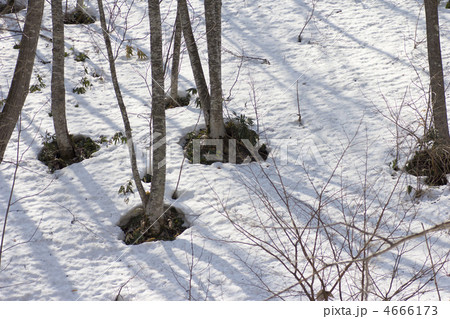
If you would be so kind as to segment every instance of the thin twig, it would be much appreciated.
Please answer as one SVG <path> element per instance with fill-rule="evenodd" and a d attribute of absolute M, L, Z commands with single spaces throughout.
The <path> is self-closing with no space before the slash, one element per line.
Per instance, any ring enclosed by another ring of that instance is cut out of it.
<path fill-rule="evenodd" d="M 20 153 L 20 148 L 21 126 L 21 117 L 19 114 L 18 129 L 17 147 L 16 156 L 16 160 L 12 183 L 9 196 L 4 219 L 1 239 L 0 244 L 0 267 L 1 269 L 1 264 L 3 252 L 3 248 L 6 230 L 7 222 L 10 210 L 12 203 L 12 199 L 14 191 L 19 165 Z"/>
<path fill-rule="evenodd" d="M 317 0 L 312 0 L 312 8 L 309 15 L 306 20 L 297 38 L 298 42 L 302 42 L 302 35 L 305 29 L 313 17 L 316 5 Z"/>
<path fill-rule="evenodd" d="M 266 64 L 270 65 L 270 63 L 268 59 L 256 57 L 253 57 L 242 54 L 242 55 L 237 54 L 227 49 L 223 48 L 223 52 L 224 51 L 238 58 L 243 59 L 250 60 L 254 60 L 261 61 L 261 64 Z"/>
<path fill-rule="evenodd" d="M 302 120 L 300 104 L 299 92 L 299 88 L 298 84 L 299 82 L 297 79 L 296 84 L 297 101 L 298 111 L 298 121 L 300 125 L 302 124 Z"/>

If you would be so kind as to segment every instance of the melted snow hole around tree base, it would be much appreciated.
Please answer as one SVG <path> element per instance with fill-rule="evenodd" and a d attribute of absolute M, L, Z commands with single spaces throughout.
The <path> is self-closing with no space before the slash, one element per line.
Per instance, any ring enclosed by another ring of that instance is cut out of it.
<path fill-rule="evenodd" d="M 171 241 L 175 239 L 188 228 L 182 211 L 172 206 L 164 205 L 164 222 L 161 233 L 156 234 L 150 227 L 142 205 L 140 205 L 133 208 L 120 218 L 119 222 L 116 224 L 123 230 L 123 235 L 121 239 L 128 245 L 136 245 L 146 242 L 159 241 L 157 240 Z"/>

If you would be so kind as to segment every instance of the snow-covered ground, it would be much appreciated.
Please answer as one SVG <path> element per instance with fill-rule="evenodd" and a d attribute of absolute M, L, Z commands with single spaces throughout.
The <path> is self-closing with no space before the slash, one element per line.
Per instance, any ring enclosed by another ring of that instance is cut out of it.
<path fill-rule="evenodd" d="M 402 175 L 391 168 L 399 144 L 399 165 L 403 166 L 415 142 L 405 131 L 397 131 L 391 116 L 403 105 L 400 120 L 402 126 L 420 131 L 426 105 L 422 90 L 428 90 L 424 13 L 421 1 L 373 0 L 317 1 L 312 18 L 304 30 L 301 44 L 296 40 L 313 8 L 313 1 L 223 0 L 223 89 L 227 114 L 234 112 L 256 119 L 255 127 L 272 151 L 267 163 L 203 165 L 184 163 L 176 199 L 171 199 L 179 177 L 183 154 L 179 140 L 203 121 L 193 101 L 188 107 L 167 110 L 167 140 L 168 144 L 166 202 L 184 211 L 189 228 L 174 241 L 145 243 L 137 246 L 125 246 L 117 222 L 126 212 L 139 203 L 139 196 L 131 195 L 127 204 L 117 190 L 131 179 L 127 145 L 103 145 L 93 157 L 51 174 L 37 158 L 45 135 L 54 131 L 50 118 L 51 43 L 41 36 L 31 84 L 38 84 L 38 74 L 46 85 L 43 91 L 29 94 L 22 113 L 20 138 L 15 130 L 0 168 L 0 224 L 3 225 L 18 153 L 20 159 L 6 231 L 0 274 L 0 300 L 114 300 L 118 295 L 125 300 L 263 300 L 293 285 L 283 299 L 306 300 L 295 279 L 275 257 L 254 246 L 242 244 L 246 240 L 226 218 L 225 211 L 255 236 L 277 235 L 277 231 L 265 233 L 257 226 L 273 224 L 260 220 L 265 208 L 261 197 L 267 198 L 282 213 L 289 206 L 299 215 L 320 207 L 324 221 L 331 223 L 365 220 L 368 230 L 395 240 L 449 220 L 450 190 L 448 186 L 434 187 L 422 186 L 424 193 L 417 201 L 407 194 L 408 185 L 418 188 L 417 177 Z M 385 293 L 395 299 L 405 299 L 423 284 L 422 293 L 412 296 L 414 300 L 450 300 L 449 233 L 445 230 L 417 238 L 365 263 L 371 271 L 365 272 L 353 265 L 339 287 L 333 287 L 334 299 L 361 299 L 361 274 L 370 274 L 368 299 L 377 300 Z M 112 87 L 100 26 L 97 22 L 89 26 L 66 25 L 66 80 L 68 125 L 71 133 L 88 135 L 96 140 L 102 135 L 109 138 L 124 128 Z M 146 1 L 118 0 L 120 10 L 112 23 L 112 36 L 120 83 L 131 120 L 142 173 L 145 169 L 149 133 L 148 120 L 151 102 L 149 61 L 126 57 L 125 46 L 130 45 L 149 55 L 149 29 Z M 0 100 L 6 99 L 18 52 L 12 47 L 20 41 L 14 14 L 0 18 Z M 440 8 L 442 54 L 445 75 L 450 78 L 450 12 L 442 1 Z M 202 1 L 191 0 L 193 25 L 206 72 L 207 64 Z M 165 48 L 167 52 L 175 17 L 176 1 L 162 1 Z M 184 89 L 195 87 L 187 53 L 183 52 L 180 87 Z M 319 238 L 323 250 L 316 248 L 318 268 L 324 267 L 335 252 L 324 238 Z M 341 235 L 334 244 L 343 251 L 356 251 L 358 236 Z M 42 35 L 51 37 L 50 6 L 46 4 Z M 91 82 L 92 88 L 79 95 L 72 92 L 84 76 Z M 336 271 L 327 269 L 321 273 L 329 290 L 336 281 Z M 90 58 L 84 62 L 76 62 L 73 57 L 82 51 Z M 96 13 L 96 1 L 85 1 L 90 12 Z M 303 124 L 298 123 L 297 86 Z M 433 263 L 440 266 L 434 274 L 430 267 Z M 284 188 L 288 194 L 284 197 L 276 193 Z M 408 283 L 415 273 L 423 276 Z M 17 14 L 21 22 L 25 15 L 23 11 Z M 401 267 L 392 275 L 397 261 Z M 315 232 L 308 229 L 313 242 Z M 290 206 L 282 202 L 289 197 Z M 319 292 L 317 280 L 313 290 Z"/>

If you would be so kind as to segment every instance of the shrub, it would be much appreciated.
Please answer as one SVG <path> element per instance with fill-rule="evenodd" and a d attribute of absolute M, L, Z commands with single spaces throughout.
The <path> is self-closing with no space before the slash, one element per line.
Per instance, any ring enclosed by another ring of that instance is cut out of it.
<path fill-rule="evenodd" d="M 78 62 L 84 62 L 88 59 L 90 58 L 85 54 L 86 53 L 80 52 L 79 53 L 75 55 L 74 60 Z"/>
<path fill-rule="evenodd" d="M 73 93 L 79 94 L 83 94 L 86 93 L 87 89 L 92 87 L 92 85 L 88 78 L 87 77 L 83 77 L 80 81 L 81 86 L 76 86 L 78 87 L 73 88 Z"/>
<path fill-rule="evenodd" d="M 126 45 L 126 58 L 129 59 L 133 56 L 133 47 L 130 45 Z"/>
<path fill-rule="evenodd" d="M 45 88 L 46 86 L 47 85 L 43 82 L 43 78 L 38 74 L 37 75 L 37 83 L 30 86 L 30 90 L 29 88 L 30 93 L 40 92 L 42 88 Z"/>

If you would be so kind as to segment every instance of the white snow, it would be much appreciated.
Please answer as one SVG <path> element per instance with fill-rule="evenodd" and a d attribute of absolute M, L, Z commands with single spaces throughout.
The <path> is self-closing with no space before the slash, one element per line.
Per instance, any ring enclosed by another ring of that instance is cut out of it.
<path fill-rule="evenodd" d="M 255 248 L 236 243 L 245 240 L 224 216 L 222 204 L 248 227 L 258 224 L 255 208 L 263 205 L 251 189 L 264 188 L 270 198 L 279 205 L 280 199 L 264 175 L 262 168 L 281 187 L 277 174 L 278 170 L 288 191 L 304 210 L 319 204 L 316 192 L 326 186 L 324 195 L 336 199 L 324 208 L 325 220 L 342 222 L 343 215 L 362 219 L 362 205 L 368 205 L 368 218 L 372 221 L 385 213 L 381 234 L 393 233 L 395 237 L 421 231 L 450 219 L 450 191 L 448 186 L 430 187 L 422 184 L 425 194 L 417 201 L 406 193 L 407 185 L 417 188 L 417 177 L 399 174 L 390 168 L 396 152 L 396 127 L 388 118 L 390 108 L 396 111 L 406 96 L 401 116 L 402 125 L 420 131 L 420 118 L 426 108 L 422 88 L 428 90 L 424 11 L 420 1 L 397 1 L 322 0 L 317 2 L 313 18 L 305 29 L 301 44 L 296 39 L 311 9 L 311 1 L 239 1 L 223 0 L 222 72 L 226 114 L 236 112 L 258 120 L 262 140 L 270 146 L 272 153 L 267 163 L 205 165 L 184 163 L 176 200 L 171 198 L 178 181 L 183 154 L 180 142 L 185 134 L 204 125 L 193 100 L 188 107 L 167 110 L 167 179 L 165 201 L 184 211 L 189 228 L 174 241 L 145 243 L 137 246 L 127 246 L 121 241 L 122 231 L 116 225 L 122 216 L 139 202 L 139 196 L 131 194 L 128 204 L 118 192 L 119 187 L 132 178 L 126 144 L 104 145 L 93 157 L 51 174 L 37 158 L 45 135 L 54 132 L 50 109 L 51 64 L 41 63 L 51 60 L 51 43 L 41 37 L 31 83 L 36 84 L 38 73 L 47 85 L 41 92 L 29 94 L 22 112 L 20 141 L 15 130 L 0 168 L 0 225 L 4 222 L 18 151 L 20 160 L 5 236 L 5 243 L 0 272 L 0 300 L 114 300 L 118 294 L 125 300 L 189 300 L 244 300 L 263 300 L 271 296 L 261 281 L 276 293 L 296 283 L 276 259 Z M 66 102 L 69 131 L 74 134 L 85 134 L 97 140 L 102 134 L 108 138 L 124 129 L 112 86 L 99 21 L 89 26 L 66 25 Z M 146 1 L 117 1 L 121 7 L 111 33 L 121 87 L 131 120 L 141 173 L 145 172 L 149 132 L 148 123 L 151 101 L 150 60 L 139 60 L 136 53 L 127 60 L 124 46 L 131 45 L 150 56 L 148 22 Z M 0 16 L 0 100 L 6 99 L 18 52 L 12 46 L 20 42 L 17 21 Z M 408 242 L 396 279 L 405 283 L 414 271 L 431 262 L 424 237 Z M 450 12 L 442 1 L 440 8 L 442 54 L 446 78 L 450 78 Z M 206 75 L 207 65 L 202 1 L 192 0 L 191 16 Z M 380 287 L 388 290 L 395 250 L 369 261 Z M 448 258 L 450 239 L 446 230 L 428 235 L 433 258 Z M 162 1 L 165 48 L 167 52 L 175 18 L 176 1 Z M 195 88 L 187 52 L 183 51 L 179 88 Z M 447 261 L 437 274 L 441 300 L 450 299 L 449 265 Z M 407 160 L 415 140 L 401 131 L 400 166 Z M 414 300 L 438 300 L 435 283 L 431 280 Z M 84 95 L 73 94 L 72 89 L 86 76 L 93 85 Z M 50 5 L 46 3 L 42 34 L 51 38 Z M 357 292 L 358 282 L 344 282 L 344 299 Z M 87 62 L 74 62 L 74 51 L 89 55 Z M 298 124 L 297 81 L 303 125 Z M 304 296 L 292 294 L 284 299 L 307 300 Z M 86 1 L 89 8 L 96 11 L 96 1 Z M 237 56 L 267 59 L 270 65 L 257 59 L 242 59 Z M 413 287 L 430 279 L 430 275 L 414 283 Z M 26 11 L 17 13 L 22 25 Z M 332 251 L 324 251 L 322 256 L 331 256 Z M 371 293 L 369 300 L 380 299 Z M 340 294 L 332 292 L 337 301 Z"/>

